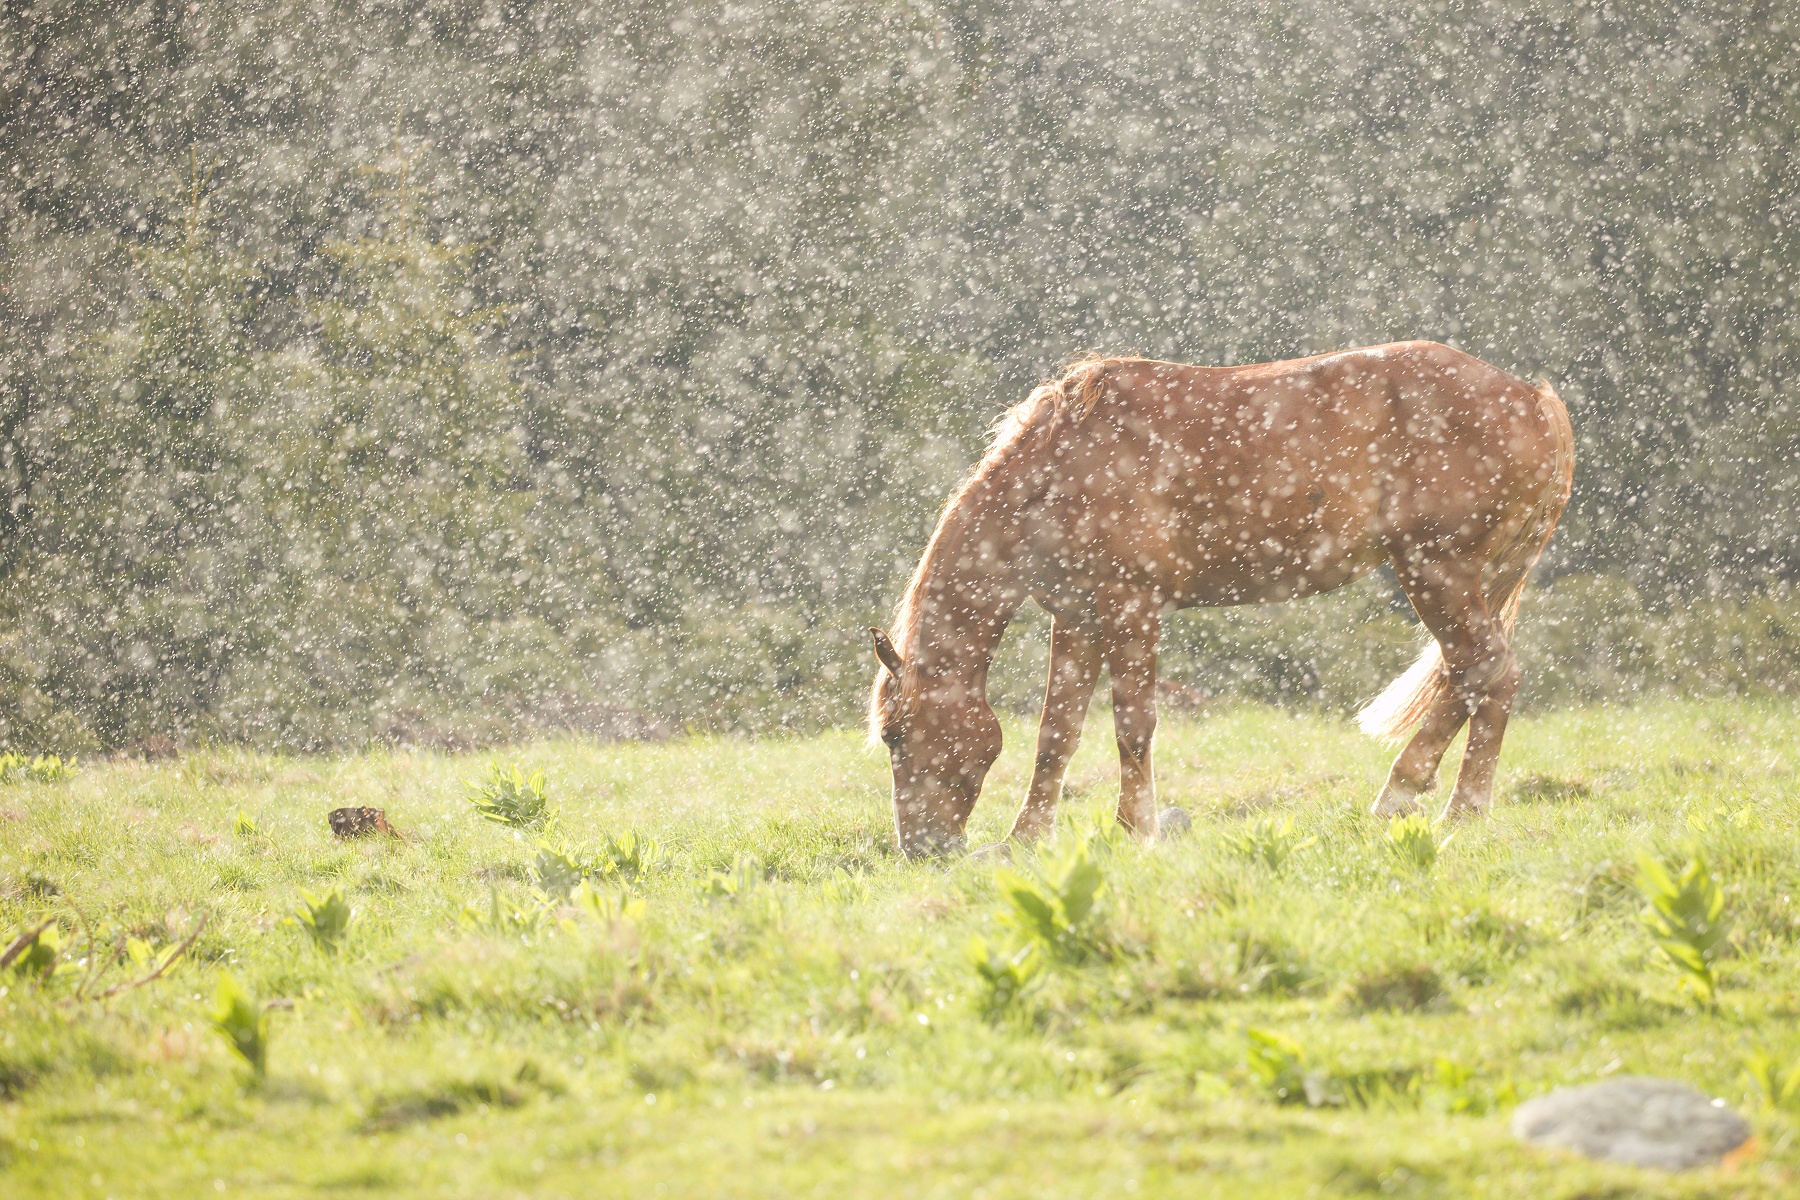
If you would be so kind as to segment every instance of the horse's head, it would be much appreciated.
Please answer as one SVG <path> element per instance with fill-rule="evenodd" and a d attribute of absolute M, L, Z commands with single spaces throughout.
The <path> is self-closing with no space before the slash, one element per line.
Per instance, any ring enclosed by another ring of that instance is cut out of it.
<path fill-rule="evenodd" d="M 947 678 L 924 678 L 916 663 L 909 667 L 883 631 L 873 630 L 875 652 L 881 664 L 871 702 L 871 732 L 888 747 L 893 773 L 893 799 L 900 847 L 910 857 L 951 855 L 964 849 L 963 830 L 989 768 L 1001 749 L 1001 728 L 978 682 Z"/>

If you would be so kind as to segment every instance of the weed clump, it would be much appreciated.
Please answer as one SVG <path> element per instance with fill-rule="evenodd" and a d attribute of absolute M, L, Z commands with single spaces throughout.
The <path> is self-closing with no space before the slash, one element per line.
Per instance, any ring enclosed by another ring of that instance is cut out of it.
<path fill-rule="evenodd" d="M 468 797 L 470 803 L 484 819 L 516 829 L 543 828 L 554 820 L 555 810 L 548 800 L 544 771 L 540 769 L 527 776 L 517 763 L 505 768 L 497 761 L 490 763 L 486 777 L 480 781 L 467 781 L 473 791 Z"/>
<path fill-rule="evenodd" d="M 1639 918 L 1669 962 L 1681 973 L 1684 981 L 1707 1004 L 1715 1003 L 1718 982 L 1713 964 L 1723 951 L 1729 931 L 1724 892 L 1701 849 L 1696 848 L 1677 873 L 1650 855 L 1639 856 L 1636 885 L 1646 903 Z"/>
<path fill-rule="evenodd" d="M 13 784 L 21 782 L 54 783 L 67 781 L 76 773 L 77 765 L 75 758 L 65 760 L 55 755 L 42 755 L 29 757 L 16 752 L 0 753 L 0 784 Z"/>
<path fill-rule="evenodd" d="M 346 937 L 355 918 L 355 913 L 347 901 L 340 886 L 334 886 L 321 897 L 302 889 L 301 901 L 289 921 L 303 930 L 313 945 L 327 954 L 335 954 Z"/>
<path fill-rule="evenodd" d="M 1763 1101 L 1771 1110 L 1800 1112 L 1800 1057 L 1788 1063 L 1766 1051 L 1755 1051 L 1744 1059 L 1745 1074 Z"/>
<path fill-rule="evenodd" d="M 1045 854 L 1038 871 L 1028 874 L 1005 867 L 996 868 L 995 879 L 1006 905 L 1002 918 L 1023 944 L 1036 946 L 1053 960 L 1071 966 L 1110 956 L 1113 947 L 1105 929 L 1100 903 L 1105 886 L 1104 874 L 1093 851 L 1104 835 L 1096 830 L 1086 837 L 1070 838 L 1065 849 Z"/>
<path fill-rule="evenodd" d="M 1443 981 L 1436 970 L 1428 964 L 1402 964 L 1379 968 L 1359 974 L 1348 983 L 1346 998 L 1350 1006 L 1360 1011 L 1388 1011 L 1415 1012 L 1439 1005 L 1447 998 Z"/>
<path fill-rule="evenodd" d="M 1291 818 L 1263 817 L 1226 838 L 1228 845 L 1240 856 L 1260 864 L 1273 873 L 1280 874 L 1285 868 L 1287 860 L 1296 852 L 1316 843 L 1317 837 L 1300 837 Z"/>
<path fill-rule="evenodd" d="M 266 1007 L 254 1000 L 228 972 L 220 971 L 216 985 L 213 1006 L 209 1013 L 211 1025 L 238 1058 L 250 1067 L 258 1079 L 265 1075 L 268 1044 L 268 1017 Z"/>
<path fill-rule="evenodd" d="M 1010 949 L 993 947 L 983 936 L 974 935 L 966 945 L 966 956 L 982 985 L 975 1004 L 983 1017 L 991 1021 L 998 1021 L 1016 1011 L 1027 993 L 1040 981 L 1043 960 L 1037 946 L 1030 943 Z"/>
<path fill-rule="evenodd" d="M 1241 926 L 1231 933 L 1228 950 L 1232 963 L 1233 988 L 1241 995 L 1294 995 L 1313 987 L 1318 981 L 1317 973 L 1297 949 L 1277 934 Z"/>
<path fill-rule="evenodd" d="M 1385 833 L 1385 842 L 1390 852 L 1401 863 L 1421 873 L 1427 872 L 1433 867 L 1444 844 L 1436 841 L 1431 824 L 1423 815 L 1417 813 L 1392 818 Z"/>

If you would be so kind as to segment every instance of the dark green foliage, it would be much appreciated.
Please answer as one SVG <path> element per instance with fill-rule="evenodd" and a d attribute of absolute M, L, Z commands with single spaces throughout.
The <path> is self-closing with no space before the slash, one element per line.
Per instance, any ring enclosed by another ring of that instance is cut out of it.
<path fill-rule="evenodd" d="M 321 896 L 302 890 L 301 900 L 291 919 L 307 936 L 313 945 L 325 953 L 335 954 L 350 931 L 355 915 L 340 887 L 333 887 Z"/>
<path fill-rule="evenodd" d="M 226 1042 L 233 1054 L 250 1067 L 259 1079 L 266 1072 L 269 1025 L 268 1015 L 264 1006 L 252 998 L 228 972 L 220 970 L 209 1016 L 213 1028 Z"/>
<path fill-rule="evenodd" d="M 460 746 L 560 726 L 614 735 L 697 727 L 762 729 L 853 721 L 870 673 L 859 631 L 891 605 L 941 503 L 997 410 L 1078 351 L 1127 348 L 1185 361 L 1251 361 L 1403 337 L 1433 336 L 1561 388 L 1576 420 L 1581 481 L 1548 565 L 1560 586 L 1528 607 L 1520 638 L 1527 700 L 1790 687 L 1800 669 L 1799 574 L 1800 420 L 1796 416 L 1796 30 L 1779 6 L 1624 4 L 1597 11 L 1416 3 L 1165 6 L 1079 11 L 1011 3 L 941 8 L 814 0 L 670 16 L 663 6 L 375 6 L 315 0 L 196 7 L 129 0 L 105 8 L 43 3 L 9 17 L 0 102 L 0 747 L 64 753 L 212 737 L 300 749 L 373 740 Z M 1408 659 L 1418 636 L 1392 592 L 1374 583 L 1316 603 L 1196 614 L 1169 622 L 1167 666 L 1194 694 L 1350 705 Z M 994 673 L 1002 702 L 1026 701 L 1026 649 Z"/>
<path fill-rule="evenodd" d="M 996 949 L 982 936 L 974 935 L 965 950 L 982 988 L 977 997 L 977 1007 L 988 1020 L 998 1020 L 1018 1010 L 1020 1002 L 1039 980 L 1043 961 L 1038 944 L 1034 942 L 1008 948 Z"/>

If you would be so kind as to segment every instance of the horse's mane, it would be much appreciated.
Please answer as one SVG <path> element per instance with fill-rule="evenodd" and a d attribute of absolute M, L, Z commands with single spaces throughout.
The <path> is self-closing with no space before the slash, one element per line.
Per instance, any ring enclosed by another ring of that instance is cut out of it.
<path fill-rule="evenodd" d="M 903 660 L 910 662 L 924 595 L 934 565 L 957 539 L 972 498 L 1018 459 L 1021 451 L 1031 445 L 1049 443 L 1083 423 L 1106 393 L 1106 377 L 1117 366 L 1142 360 L 1134 357 L 1086 355 L 1064 366 L 1059 376 L 1038 386 L 1024 400 L 1005 412 L 993 426 L 987 452 L 952 494 L 941 515 L 931 539 L 895 611 L 891 625 L 893 642 Z M 869 711 L 870 739 L 879 741 L 882 719 L 881 675 L 878 671 Z"/>

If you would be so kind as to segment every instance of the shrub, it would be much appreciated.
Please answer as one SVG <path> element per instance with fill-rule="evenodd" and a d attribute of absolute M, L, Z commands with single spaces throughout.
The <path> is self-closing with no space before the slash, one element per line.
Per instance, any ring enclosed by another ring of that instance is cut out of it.
<path fill-rule="evenodd" d="M 0 783 L 8 784 L 26 781 L 45 783 L 64 782 L 76 774 L 76 759 L 65 760 L 55 755 L 42 755 L 30 757 L 14 752 L 0 754 Z"/>

